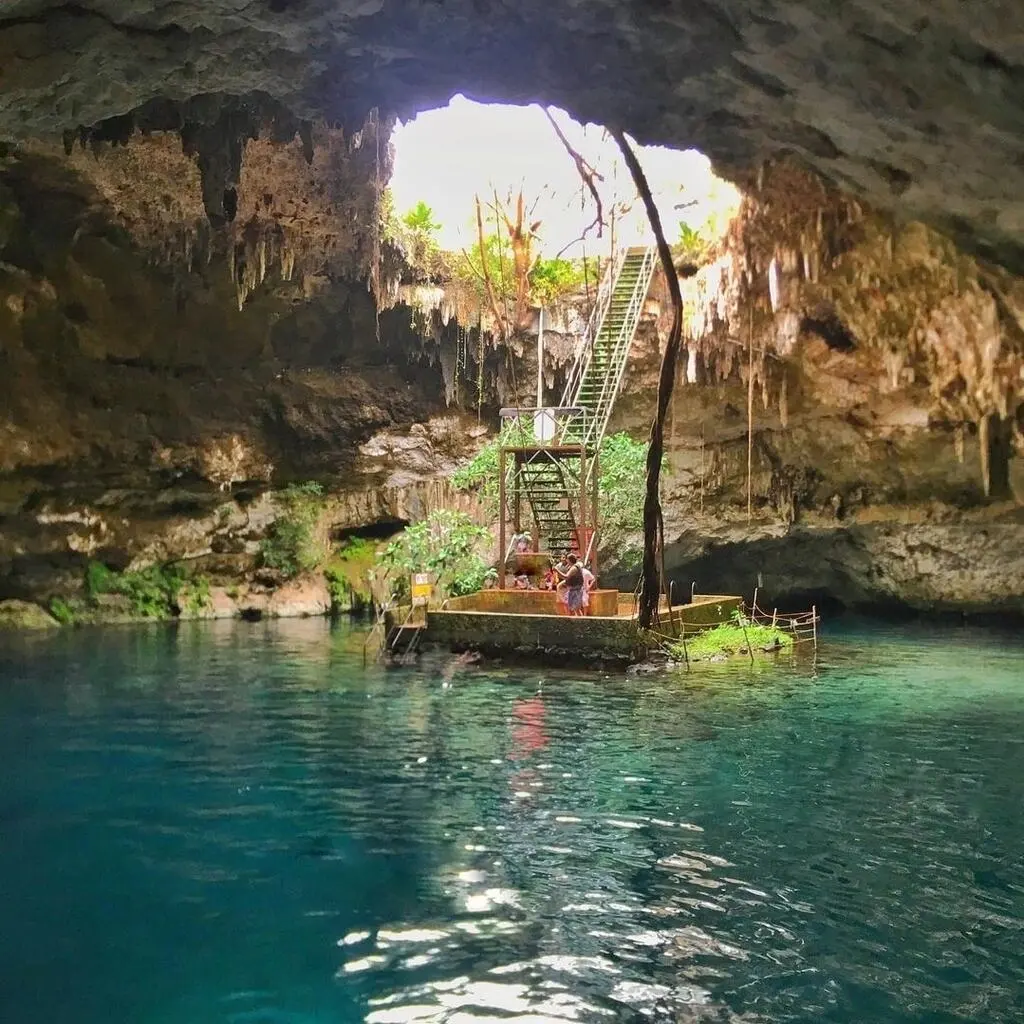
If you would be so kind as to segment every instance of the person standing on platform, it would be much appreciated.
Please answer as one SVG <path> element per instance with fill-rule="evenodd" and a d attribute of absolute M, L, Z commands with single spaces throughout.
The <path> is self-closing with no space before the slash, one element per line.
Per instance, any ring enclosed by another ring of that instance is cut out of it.
<path fill-rule="evenodd" d="M 570 616 L 581 616 L 585 614 L 584 607 L 584 592 L 585 588 L 583 570 L 574 554 L 569 554 L 566 560 L 568 567 L 564 572 L 556 566 L 556 571 L 563 580 L 563 584 L 567 611 Z"/>
<path fill-rule="evenodd" d="M 596 577 L 591 570 L 588 564 L 582 563 L 580 565 L 584 583 L 583 590 L 583 614 L 590 614 L 590 594 L 596 588 L 597 582 Z"/>

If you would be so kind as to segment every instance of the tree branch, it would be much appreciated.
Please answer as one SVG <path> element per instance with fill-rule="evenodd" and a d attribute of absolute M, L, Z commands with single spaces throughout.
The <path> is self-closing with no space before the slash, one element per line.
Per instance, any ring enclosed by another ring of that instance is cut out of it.
<path fill-rule="evenodd" d="M 595 181 L 604 181 L 603 176 L 585 160 L 581 154 L 573 147 L 547 107 L 543 109 L 545 114 L 566 151 L 573 161 L 584 184 L 590 192 L 595 202 L 597 211 L 595 219 L 583 232 L 583 238 L 596 226 L 597 230 L 597 236 L 601 238 L 604 225 L 603 208 L 602 202 Z"/>
<path fill-rule="evenodd" d="M 478 194 L 475 198 L 479 242 L 481 258 L 481 263 L 488 300 L 502 340 L 507 340 L 507 329 L 504 318 L 500 314 L 489 269 L 487 265 L 486 243 L 484 231 L 482 209 Z"/>
<path fill-rule="evenodd" d="M 659 214 L 643 170 L 624 133 L 618 129 L 611 129 L 610 133 L 617 143 L 632 177 L 638 193 L 644 204 L 650 224 L 656 239 L 661 263 L 673 303 L 673 320 L 660 370 L 656 416 L 652 424 L 646 466 L 646 489 L 643 514 L 644 539 L 642 587 L 639 604 L 639 626 L 647 630 L 657 623 L 661 587 L 659 557 L 659 525 L 663 519 L 660 498 L 660 479 L 664 448 L 664 428 L 675 380 L 682 333 L 683 309 L 681 291 L 670 248 L 665 238 Z"/>

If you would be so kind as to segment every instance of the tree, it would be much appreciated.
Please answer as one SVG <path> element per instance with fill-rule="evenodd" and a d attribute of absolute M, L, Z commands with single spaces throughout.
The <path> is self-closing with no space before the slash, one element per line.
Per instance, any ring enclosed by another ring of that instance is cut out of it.
<path fill-rule="evenodd" d="M 434 213 L 431 207 L 421 199 L 417 204 L 403 215 L 402 220 L 403 224 L 412 231 L 431 237 L 440 230 L 441 225 L 434 220 Z"/>
<path fill-rule="evenodd" d="M 694 228 L 684 221 L 679 223 L 679 237 L 672 249 L 673 256 L 686 262 L 701 265 L 706 261 L 710 250 L 710 244 L 701 230 Z"/>

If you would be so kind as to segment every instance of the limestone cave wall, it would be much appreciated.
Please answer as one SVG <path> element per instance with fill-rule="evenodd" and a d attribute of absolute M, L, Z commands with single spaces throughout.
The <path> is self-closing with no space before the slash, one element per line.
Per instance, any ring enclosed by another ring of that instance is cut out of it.
<path fill-rule="evenodd" d="M 789 162 L 766 169 L 710 265 L 684 283 L 686 356 L 680 367 L 669 423 L 669 471 L 665 489 L 666 560 L 677 587 L 759 593 L 770 601 L 832 597 L 848 604 L 964 611 L 1023 611 L 1024 601 L 1024 347 L 1021 280 L 963 254 L 949 240 L 917 222 L 899 222 L 867 208 Z M 616 414 L 618 425 L 640 431 L 648 421 L 667 312 L 664 293 L 640 345 Z M 753 429 L 748 477 L 748 398 Z"/>
<path fill-rule="evenodd" d="M 273 491 L 292 481 L 319 480 L 329 493 L 328 528 L 336 533 L 416 518 L 440 504 L 464 502 L 445 480 L 495 425 L 498 405 L 532 401 L 536 367 L 531 328 L 511 346 L 497 346 L 440 285 L 403 276 L 401 254 L 387 251 L 371 229 L 380 195 L 378 146 L 322 126 L 310 162 L 303 137 L 250 139 L 232 221 L 213 225 L 206 216 L 201 176 L 176 135 L 134 133 L 126 146 L 91 142 L 87 150 L 32 143 L 7 151 L 0 162 L 0 517 L 0 597 L 44 599 L 80 588 L 84 565 L 94 557 L 119 567 L 182 559 L 223 582 L 253 574 L 261 541 L 276 513 Z M 790 161 L 767 166 L 711 263 L 685 283 L 687 344 L 671 412 L 665 504 L 668 565 L 678 587 L 753 591 L 780 602 L 816 595 L 854 604 L 974 611 L 1024 611 L 1022 376 L 1024 293 L 1020 279 L 969 256 L 928 227 L 871 210 Z M 643 437 L 648 429 L 669 311 L 663 284 L 652 293 L 612 425 Z M 546 385 L 557 396 L 578 327 L 571 315 L 548 324 Z M 608 551 L 608 580 L 631 584 L 630 551 Z M 747 453 L 748 400 L 754 440 Z"/>

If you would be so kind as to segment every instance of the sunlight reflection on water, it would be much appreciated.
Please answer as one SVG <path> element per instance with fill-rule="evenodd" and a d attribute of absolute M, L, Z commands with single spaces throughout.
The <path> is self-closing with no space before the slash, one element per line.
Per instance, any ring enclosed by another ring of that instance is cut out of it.
<path fill-rule="evenodd" d="M 6 759 L 0 868 L 9 906 L 0 926 L 0 1020 L 95 1024 L 116 1019 L 150 1024 L 477 1021 L 697 1020 L 702 1021 L 1014 1021 L 1024 978 L 1024 836 L 1019 813 L 1024 763 L 1024 650 L 1015 637 L 979 630 L 834 628 L 818 655 L 644 680 L 488 666 L 465 669 L 441 689 L 442 656 L 401 671 L 361 667 L 362 632 L 316 622 L 120 630 L 1 641 L 0 738 Z"/>

